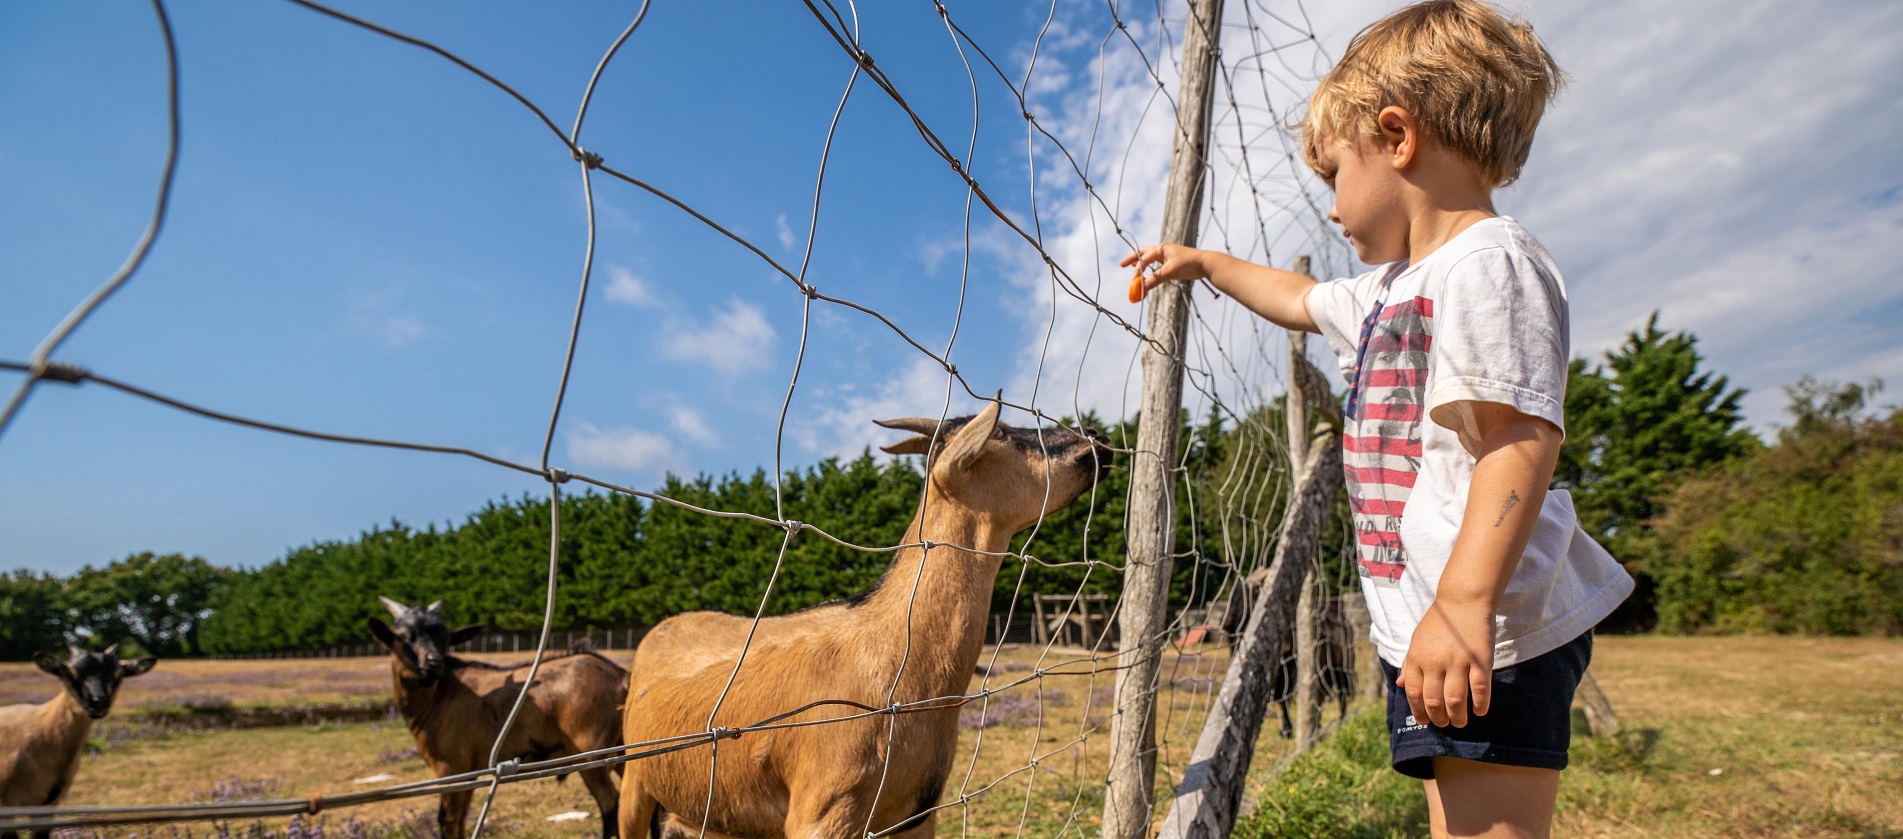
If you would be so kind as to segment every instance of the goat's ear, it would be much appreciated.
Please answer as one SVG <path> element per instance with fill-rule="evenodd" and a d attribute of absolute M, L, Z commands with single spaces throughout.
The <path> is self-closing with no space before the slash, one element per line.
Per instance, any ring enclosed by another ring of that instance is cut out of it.
<path fill-rule="evenodd" d="M 930 449 L 931 441 L 929 437 L 922 435 L 916 435 L 898 442 L 880 448 L 884 452 L 895 455 L 928 454 Z"/>
<path fill-rule="evenodd" d="M 1001 390 L 998 398 L 994 398 L 985 408 L 950 437 L 939 460 L 949 468 L 961 472 L 974 467 L 985 445 L 996 429 L 1001 405 Z"/>
<path fill-rule="evenodd" d="M 397 642 L 394 634 L 390 627 L 379 618 L 372 617 L 367 619 L 367 625 L 374 638 L 382 645 L 389 649 L 394 650 Z"/>
<path fill-rule="evenodd" d="M 120 668 L 121 678 L 137 676 L 147 672 L 153 668 L 158 660 L 154 657 L 147 657 L 133 661 L 121 663 Z"/>
<path fill-rule="evenodd" d="M 453 647 L 465 643 L 479 636 L 483 630 L 482 625 L 468 625 L 457 629 L 449 633 L 447 637 L 447 647 Z"/>
<path fill-rule="evenodd" d="M 38 652 L 33 655 L 33 661 L 38 668 L 52 675 L 65 677 L 66 671 L 65 663 L 52 653 Z"/>

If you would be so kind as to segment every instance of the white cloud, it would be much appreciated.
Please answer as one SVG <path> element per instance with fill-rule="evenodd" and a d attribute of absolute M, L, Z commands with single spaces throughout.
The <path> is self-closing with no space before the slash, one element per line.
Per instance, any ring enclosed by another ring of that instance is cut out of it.
<path fill-rule="evenodd" d="M 567 433 L 566 438 L 570 457 L 579 465 L 586 467 L 605 467 L 629 472 L 649 474 L 678 469 L 681 464 L 678 452 L 670 440 L 663 435 L 627 427 L 600 428 L 585 421 L 579 423 L 579 429 Z"/>
<path fill-rule="evenodd" d="M 1127 272 L 1115 265 L 1134 242 L 1153 243 L 1160 235 L 1174 125 L 1174 111 L 1150 71 L 1154 66 L 1171 98 L 1176 94 L 1175 62 L 1157 60 L 1155 25 L 1130 22 L 1132 37 L 1144 44 L 1150 64 L 1120 37 L 1099 55 L 1095 40 L 1063 36 L 1057 43 L 1075 43 L 1080 53 L 1048 52 L 1039 58 L 1032 108 L 1072 152 L 1095 145 L 1090 177 L 1098 197 L 1087 195 L 1066 160 L 1054 152 L 1039 156 L 1046 247 L 1076 286 L 1065 289 L 1030 248 L 1017 244 L 1018 269 L 1009 271 L 1015 300 L 1006 307 L 1020 313 L 1024 339 L 1008 393 L 1054 416 L 1095 409 L 1108 420 L 1136 415 L 1141 387 L 1138 340 L 1127 329 L 1076 296 L 1082 294 L 1134 327 L 1147 331 L 1148 308 L 1126 302 Z M 1286 266 L 1294 253 L 1313 253 L 1326 267 L 1346 268 L 1345 253 L 1330 237 L 1300 188 L 1317 189 L 1301 164 L 1283 154 L 1275 130 L 1289 101 L 1282 90 L 1266 90 L 1252 66 L 1230 72 L 1241 109 L 1228 109 L 1229 92 L 1220 93 L 1200 242 L 1248 258 Z M 1188 337 L 1185 403 L 1200 413 L 1213 394 L 1238 411 L 1280 392 L 1286 340 L 1280 330 L 1197 288 Z M 1248 170 L 1237 150 L 1237 133 L 1253 138 Z M 1254 54 L 1246 43 L 1230 43 L 1229 54 Z M 1078 67 L 1061 64 L 1067 54 Z"/>
<path fill-rule="evenodd" d="M 1750 389 L 1749 418 L 1760 427 L 1781 420 L 1781 387 L 1807 371 L 1846 380 L 1903 376 L 1892 319 L 1903 312 L 1903 151 L 1890 139 L 1903 121 L 1903 40 L 1870 33 L 1903 31 L 1903 4 L 1879 0 L 1794 2 L 1697 0 L 1665 6 L 1614 0 L 1524 9 L 1573 79 L 1544 122 L 1524 181 L 1497 196 L 1500 208 L 1521 218 L 1556 253 L 1572 293 L 1575 353 L 1592 356 L 1617 343 L 1657 308 L 1666 328 L 1695 331 L 1711 367 Z M 1306 203 L 1326 209 L 1329 199 L 1271 128 L 1296 107 L 1357 29 L 1396 7 L 1394 0 L 1347 0 L 1307 10 L 1323 47 L 1283 49 L 1263 58 L 1269 90 L 1251 63 L 1230 68 L 1240 115 L 1220 88 L 1201 244 L 1261 262 L 1266 251 L 1278 266 L 1304 251 L 1325 258 L 1324 275 L 1353 270 L 1332 229 L 1315 223 Z M 1067 52 L 1061 46 L 1097 24 L 1060 17 L 1032 82 L 1032 111 L 1075 153 L 1094 144 L 1090 179 L 1131 238 L 1153 242 L 1160 230 L 1174 113 L 1149 72 L 1123 38 Z M 1113 416 L 1133 414 L 1140 382 L 1133 339 L 1099 313 L 1055 288 L 1041 262 L 1017 261 L 1005 307 L 1020 313 L 1023 332 L 1010 394 L 1070 412 L 1066 400 Z M 1040 147 L 1040 201 L 1047 250 L 1104 308 L 1138 324 L 1143 313 L 1122 300 L 1125 277 L 1113 264 L 1125 249 L 1108 214 L 1083 192 L 1067 161 Z M 1200 288 L 1191 328 L 1191 367 L 1207 370 L 1202 386 L 1246 403 L 1248 389 L 1280 390 L 1281 334 Z M 1161 59 L 1154 22 L 1130 24 L 1172 97 L 1176 95 L 1175 61 Z M 1229 27 L 1224 56 L 1235 62 L 1260 52 L 1241 28 Z M 1238 145 L 1247 142 L 1256 191 L 1241 177 Z M 1013 242 L 1017 260 L 1036 260 L 1028 246 Z M 1254 8 L 1229 4 L 1233 24 Z M 1180 22 L 1180 3 L 1163 13 Z"/>
<path fill-rule="evenodd" d="M 610 280 L 605 292 L 606 297 L 612 301 L 636 307 L 652 307 L 660 305 L 660 300 L 656 297 L 650 284 L 624 268 L 610 265 L 608 269 Z"/>
<path fill-rule="evenodd" d="M 796 242 L 793 231 L 789 225 L 788 216 L 783 213 L 776 217 L 775 224 L 776 234 L 779 242 L 785 250 L 791 251 L 794 247 Z"/>
<path fill-rule="evenodd" d="M 1627 1 L 1535 20 L 1575 80 L 1543 124 L 1524 184 L 1503 202 L 1529 223 L 1560 259 L 1572 292 L 1575 352 L 1594 356 L 1618 343 L 1656 308 L 1665 328 L 1695 331 L 1712 367 L 1754 392 L 1745 404 L 1751 422 L 1761 428 L 1783 420 L 1781 387 L 1807 372 L 1849 380 L 1895 374 L 1895 327 L 1869 322 L 1871 312 L 1903 310 L 1896 266 L 1903 263 L 1903 156 L 1892 139 L 1903 118 L 1903 41 L 1870 33 L 1903 31 L 1903 5 L 1889 2 L 1688 2 L 1662 7 Z"/>
<path fill-rule="evenodd" d="M 721 448 L 721 440 L 698 411 L 690 406 L 680 405 L 669 409 L 670 424 L 673 429 L 704 448 Z"/>
<path fill-rule="evenodd" d="M 868 447 L 879 457 L 878 447 L 901 439 L 902 434 L 873 424 L 872 420 L 919 416 L 937 417 L 946 409 L 948 375 L 944 368 L 929 358 L 915 355 L 867 393 L 849 383 L 829 388 L 816 388 L 813 396 L 800 400 L 804 403 L 823 405 L 818 414 L 789 425 L 788 434 L 806 450 L 820 456 L 855 457 Z M 954 382 L 949 416 L 974 414 L 975 406 Z"/>
<path fill-rule="evenodd" d="M 395 349 L 409 345 L 433 335 L 433 331 L 414 313 L 400 310 L 401 289 L 394 287 L 378 293 L 352 293 L 347 322 L 351 329 L 369 334 L 388 348 Z"/>
<path fill-rule="evenodd" d="M 736 298 L 730 298 L 727 309 L 715 313 L 710 323 L 698 324 L 681 322 L 669 323 L 663 344 L 663 353 L 672 360 L 703 363 L 722 373 L 737 373 L 766 366 L 771 361 L 769 353 L 777 335 L 758 306 Z"/>

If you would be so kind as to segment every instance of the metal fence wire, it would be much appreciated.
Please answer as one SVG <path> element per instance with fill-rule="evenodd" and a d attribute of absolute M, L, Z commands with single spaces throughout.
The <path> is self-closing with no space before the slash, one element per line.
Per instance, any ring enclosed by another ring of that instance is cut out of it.
<path fill-rule="evenodd" d="M 284 0 L 312 13 L 310 26 L 344 26 L 430 52 L 509 96 L 554 136 L 548 150 L 575 162 L 588 232 L 572 320 L 539 457 L 528 463 L 461 447 L 342 434 L 245 416 L 165 395 L 56 356 L 67 339 L 135 275 L 165 228 L 181 139 L 179 53 L 163 0 L 151 0 L 167 62 L 168 146 L 151 220 L 123 265 L 48 333 L 26 361 L 0 361 L 0 369 L 24 375 L 0 415 L 0 437 L 40 387 L 95 385 L 221 423 L 327 442 L 460 456 L 540 478 L 552 496 L 546 603 L 527 678 L 532 684 L 549 648 L 558 575 L 562 492 L 572 482 L 784 533 L 747 637 L 766 615 L 794 539 L 819 538 L 864 553 L 954 549 L 1017 563 L 1017 583 L 1001 626 L 1013 626 L 1032 566 L 1084 568 L 1083 579 L 1051 613 L 1060 628 L 1081 612 L 1101 627 L 1115 620 L 1115 606 L 1085 593 L 1092 576 L 1125 572 L 1119 557 L 1039 555 L 1039 522 L 1016 550 L 989 551 L 928 541 L 862 546 L 786 516 L 781 482 L 786 424 L 806 359 L 816 302 L 874 320 L 945 372 L 941 424 L 961 397 L 991 399 L 1050 428 L 1095 406 L 1081 396 L 1080 374 L 1055 409 L 1042 387 L 1047 369 L 1083 369 L 1096 343 L 1088 340 L 1077 357 L 1052 357 L 1049 337 L 1064 316 L 1085 316 L 1092 339 L 1100 328 L 1133 336 L 1125 377 L 1134 375 L 1138 355 L 1159 345 L 1140 326 L 1103 305 L 1106 266 L 1151 235 L 1133 229 L 1123 193 L 1131 150 L 1150 125 L 1177 125 L 1175 96 L 1185 12 L 1180 6 L 1052 1 L 1035 41 L 1006 58 L 943 0 L 916 4 L 913 14 L 937 16 L 970 84 L 970 142 L 922 116 L 878 58 L 879 43 L 862 38 L 856 4 L 803 0 L 814 26 L 790 35 L 836 44 L 841 90 L 817 161 L 803 255 L 787 265 L 705 211 L 621 167 L 612 137 L 582 136 L 598 81 L 622 49 L 639 49 L 649 5 L 644 1 L 595 66 L 569 128 L 503 80 L 441 46 L 310 0 Z M 485 767 L 469 772 L 360 792 L 244 803 L 0 808 L 0 831 L 282 817 L 463 790 L 487 789 L 473 832 L 480 837 L 499 786 L 696 749 L 714 755 L 722 742 L 754 733 L 884 718 L 888 739 L 900 716 L 971 707 L 977 720 L 944 793 L 927 812 L 958 814 L 969 833 L 972 803 L 986 796 L 1022 795 L 1016 831 L 1025 831 L 1039 778 L 1056 778 L 1068 809 L 1044 820 L 1059 834 L 1087 832 L 1107 774 L 1076 755 L 1121 712 L 1123 698 L 1100 698 L 1119 666 L 1116 644 L 1169 643 L 1219 626 L 1251 574 L 1269 566 L 1289 491 L 1289 440 L 1274 407 L 1288 384 L 1284 332 L 1208 295 L 1192 299 L 1190 338 L 1180 351 L 1192 416 L 1219 416 L 1231 428 L 1227 463 L 1210 474 L 1192 472 L 1184 445 L 1171 471 L 1188 508 L 1179 514 L 1197 536 L 1178 546 L 1177 563 L 1195 566 L 1195 591 L 1150 640 L 1086 632 L 1077 646 L 1055 632 L 1037 643 L 1035 662 L 1015 676 L 994 645 L 968 692 L 900 702 L 896 675 L 879 704 L 840 698 L 794 707 L 738 727 L 713 724 L 727 693 L 709 709 L 704 731 L 541 761 L 502 760 L 499 751 L 528 690 L 520 692 Z M 785 279 L 801 314 L 800 337 L 778 416 L 774 455 L 775 516 L 710 509 L 578 472 L 551 459 L 596 261 L 595 190 L 599 179 L 646 193 L 722 235 Z M 920 142 L 964 188 L 963 263 L 950 338 L 933 348 L 873 307 L 822 292 L 826 283 L 809 275 L 835 133 L 846 104 L 856 96 L 882 97 L 896 105 Z M 1320 275 L 1346 270 L 1350 257 L 1328 231 L 1324 199 L 1297 155 L 1289 113 L 1328 62 L 1300 0 L 1246 0 L 1226 12 L 1208 160 L 1202 171 L 1204 243 L 1259 263 L 1312 254 Z M 1050 311 L 1032 388 L 1012 395 L 968 379 L 953 360 L 970 279 L 974 213 L 997 223 L 1043 264 Z M 1157 720 L 1155 756 L 1161 770 L 1178 777 L 1228 664 L 1221 647 L 1177 643 L 1171 661 L 1144 690 L 1171 693 Z M 1014 213 L 987 186 L 1017 173 L 979 174 L 978 126 L 988 90 L 1001 89 L 1007 119 L 1021 122 L 1029 207 Z M 1086 113 L 1037 96 L 1040 53 L 1053 28 L 1096 44 L 1097 97 Z M 980 753 L 999 754 L 989 709 L 1011 696 L 1035 705 L 1033 736 L 1022 758 L 994 776 L 980 775 Z M 1045 236 L 1055 212 L 1040 206 L 1039 185 L 1077 195 L 1092 246 L 1080 258 L 1053 251 Z M 1154 83 L 1134 120 L 1105 94 L 1118 72 Z M 1089 698 L 1082 721 L 1061 728 L 1046 708 L 1049 683 Z M 1338 564 L 1316 568 L 1321 592 L 1352 590 L 1355 577 Z M 909 611 L 898 673 L 915 666 Z M 794 719 L 820 705 L 843 713 L 823 721 Z M 1083 499 L 1094 521 L 1106 502 L 1093 487 Z M 900 827 L 870 823 L 863 835 L 886 836 Z M 728 675 L 729 690 L 746 659 L 745 646 Z M 1134 454 L 1130 439 L 1113 444 L 1124 457 Z M 886 748 L 879 795 L 895 749 Z M 707 790 L 708 809 L 717 807 L 715 778 Z M 1221 548 L 1206 554 L 1204 535 Z"/>

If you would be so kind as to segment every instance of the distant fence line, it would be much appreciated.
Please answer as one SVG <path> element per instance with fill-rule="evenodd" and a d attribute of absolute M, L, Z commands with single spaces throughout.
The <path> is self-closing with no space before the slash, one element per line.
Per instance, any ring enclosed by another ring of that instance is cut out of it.
<path fill-rule="evenodd" d="M 624 627 L 607 629 L 551 630 L 551 649 L 567 649 L 585 639 L 593 643 L 595 649 L 605 651 L 625 651 L 634 649 L 646 632 L 648 627 Z M 220 660 L 294 659 L 367 657 L 387 655 L 387 650 L 373 641 L 313 649 L 265 651 L 246 653 L 213 654 L 205 657 Z M 486 632 L 467 643 L 453 648 L 457 653 L 534 653 L 540 630 Z M 1028 612 L 1020 611 L 1013 614 L 1007 624 L 1004 615 L 993 615 L 987 629 L 986 643 L 1037 643 L 1036 617 Z M 1081 638 L 1060 636 L 1058 640 L 1079 643 Z"/>

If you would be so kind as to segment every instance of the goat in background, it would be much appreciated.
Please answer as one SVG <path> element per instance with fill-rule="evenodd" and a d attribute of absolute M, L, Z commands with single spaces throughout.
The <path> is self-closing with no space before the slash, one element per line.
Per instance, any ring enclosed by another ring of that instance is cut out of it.
<path fill-rule="evenodd" d="M 470 625 L 450 632 L 440 612 L 441 601 L 413 608 L 386 597 L 378 597 L 395 619 L 393 626 L 373 617 L 367 622 L 374 637 L 391 652 L 394 697 L 423 758 L 440 777 L 488 767 L 491 748 L 528 675 L 529 665 L 499 666 L 455 657 L 447 651 L 479 634 L 482 628 Z M 544 660 L 497 759 L 543 760 L 621 745 L 619 707 L 625 696 L 628 672 L 589 648 Z M 600 810 L 604 838 L 616 837 L 617 784 L 608 768 L 597 767 L 578 771 Z M 438 823 L 441 839 L 462 839 L 472 791 L 466 790 L 440 795 Z"/>
<path fill-rule="evenodd" d="M 879 584 L 861 596 L 759 621 L 749 646 L 752 619 L 710 612 L 679 614 L 654 627 L 636 650 L 623 726 L 631 743 L 751 724 L 820 700 L 843 699 L 874 707 L 964 694 L 976 668 L 1001 558 L 971 551 L 1006 552 L 1013 535 L 1067 504 L 1094 485 L 1109 468 L 1111 452 L 1101 439 L 1064 429 L 1017 429 L 999 424 L 996 400 L 976 416 L 952 420 L 906 419 L 878 423 L 916 435 L 883 449 L 893 454 L 928 454 L 926 489 L 900 549 Z M 935 808 L 954 759 L 960 712 L 955 708 L 751 733 L 709 749 L 699 748 L 654 756 L 624 764 L 620 817 L 624 837 L 648 828 L 658 836 L 665 821 L 696 836 L 704 823 L 709 835 L 834 839 L 897 827 L 901 837 L 930 837 L 935 830 Z M 832 719 L 862 713 L 851 707 L 824 705 L 783 722 Z"/>
<path fill-rule="evenodd" d="M 1354 631 L 1347 618 L 1343 596 L 1318 597 L 1316 636 L 1319 658 L 1317 674 L 1323 695 L 1335 697 L 1341 717 L 1345 718 L 1348 705 L 1356 694 L 1355 641 Z M 1289 705 L 1295 697 L 1298 680 L 1298 657 L 1295 645 L 1295 630 L 1292 625 L 1285 631 L 1280 656 L 1270 667 L 1268 696 L 1280 709 L 1282 739 L 1291 739 L 1295 732 Z M 1261 567 L 1237 582 L 1228 600 L 1220 626 L 1228 639 L 1232 658 L 1236 653 L 1255 602 L 1268 578 L 1269 570 Z"/>
<path fill-rule="evenodd" d="M 156 663 L 155 657 L 120 662 L 116 644 L 97 654 L 70 645 L 66 661 L 46 651 L 34 655 L 33 661 L 40 669 L 60 679 L 63 689 L 53 698 L 41 704 L 17 704 L 0 707 L 0 806 L 51 806 L 58 803 L 70 787 L 78 769 L 80 754 L 94 721 L 107 716 L 123 679 L 147 673 Z M 50 830 L 33 831 L 33 839 L 47 839 Z M 0 832 L 0 839 L 18 839 L 15 831 Z"/>

